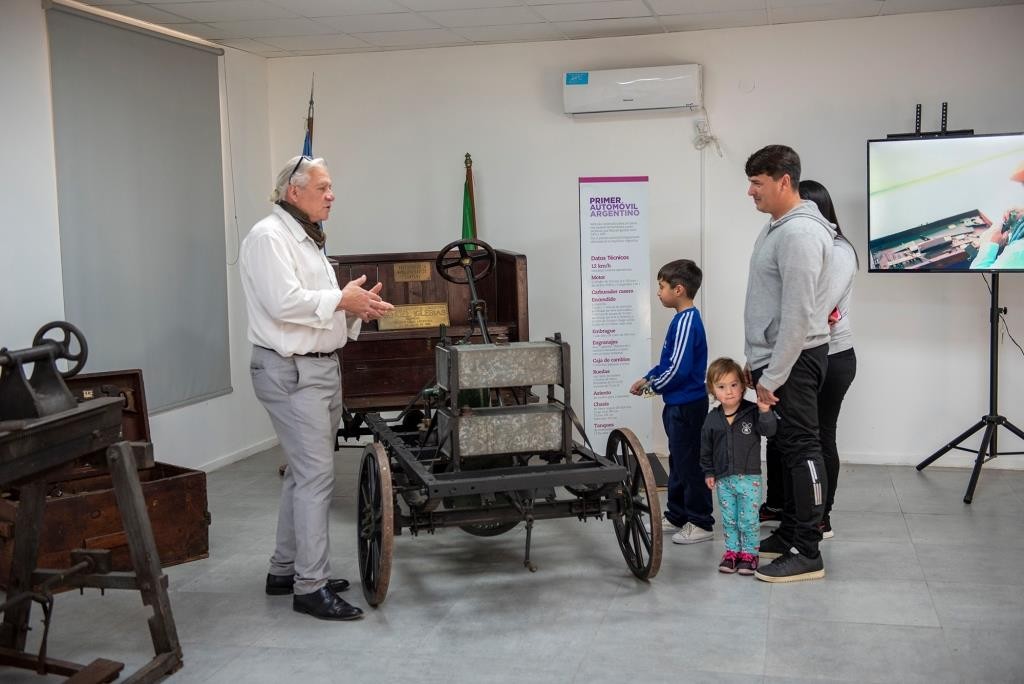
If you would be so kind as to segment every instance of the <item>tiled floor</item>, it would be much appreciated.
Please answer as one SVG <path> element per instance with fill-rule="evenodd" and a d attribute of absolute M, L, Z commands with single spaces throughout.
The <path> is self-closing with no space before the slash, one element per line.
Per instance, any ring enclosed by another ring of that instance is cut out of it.
<path fill-rule="evenodd" d="M 326 623 L 292 612 L 289 598 L 265 597 L 262 587 L 276 519 L 279 453 L 272 449 L 210 474 L 211 558 L 168 569 L 173 607 L 186 664 L 171 682 L 531 682 L 790 682 L 795 681 L 1024 682 L 1024 472 L 985 468 L 973 506 L 961 504 L 969 471 L 932 466 L 920 474 L 910 467 L 844 466 L 833 518 L 836 538 L 822 543 L 828 577 L 820 581 L 775 586 L 715 571 L 722 540 L 682 548 L 667 542 L 661 572 L 649 585 L 636 581 L 627 571 L 609 522 L 543 521 L 536 525 L 532 556 L 540 569 L 533 575 L 522 568 L 523 528 L 495 538 L 476 538 L 457 530 L 396 539 L 391 589 L 384 604 L 357 623 Z M 59 594 L 49 646 L 51 656 L 81 661 L 100 656 L 124 661 L 128 673 L 151 657 L 145 618 L 149 613 L 131 592 Z M 336 499 L 331 513 L 334 574 L 356 580 L 353 519 L 358 449 L 338 453 Z M 51 681 L 25 672 L 0 669 L 3 683 Z M 365 608 L 358 587 L 347 597 Z"/>

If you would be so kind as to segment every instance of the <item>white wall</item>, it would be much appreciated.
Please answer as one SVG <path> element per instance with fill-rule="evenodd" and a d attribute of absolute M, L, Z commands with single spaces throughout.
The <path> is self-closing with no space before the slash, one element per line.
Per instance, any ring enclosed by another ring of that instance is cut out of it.
<path fill-rule="evenodd" d="M 832 191 L 844 229 L 865 256 L 865 139 L 912 130 L 914 103 L 925 103 L 925 129 L 938 129 L 939 103 L 950 102 L 950 127 L 992 132 L 1022 129 L 1024 48 L 1017 39 L 1024 6 L 612 39 L 270 60 L 270 156 L 275 168 L 299 150 L 310 75 L 317 73 L 317 134 L 314 150 L 330 161 L 339 200 L 328 226 L 329 250 L 342 253 L 435 249 L 459 236 L 463 153 L 473 153 L 481 238 L 529 256 L 532 337 L 560 330 L 578 346 L 580 322 L 576 178 L 585 175 L 651 175 L 652 266 L 683 256 L 699 257 L 700 156 L 691 146 L 693 115 L 631 114 L 572 120 L 561 113 L 560 78 L 562 71 L 696 62 L 704 65 L 706 102 L 726 156 L 707 155 L 704 311 L 712 354 L 742 357 L 742 312 L 746 267 L 754 237 L 764 220 L 745 195 L 744 159 L 769 142 L 789 144 L 801 152 L 806 177 L 823 181 Z M 860 370 L 844 410 L 839 439 L 844 459 L 856 462 L 916 463 L 988 412 L 988 294 L 980 275 L 862 274 L 858 278 L 854 319 Z M 1009 342 L 1002 344 L 1001 408 L 1010 419 L 1024 426 L 1024 358 Z M 1002 277 L 1002 304 L 1010 306 L 1010 329 L 1024 341 L 1024 274 Z M 653 357 L 669 316 L 655 301 Z M 1003 450 L 1021 450 L 1024 445 L 1000 432 Z M 1006 457 L 989 466 L 1024 467 L 1024 459 Z M 939 465 L 966 464 L 968 455 L 950 454 Z M 664 438 L 649 447 L 664 451 Z"/>
<path fill-rule="evenodd" d="M 0 344 L 15 349 L 30 345 L 34 333 L 44 322 L 63 318 L 63 304 L 48 50 L 43 9 L 39 0 L 6 0 L 0 9 L 0 91 L 4 94 L 0 113 L 0 182 L 8 200 L 0 235 Z M 273 432 L 265 413 L 254 397 L 248 375 L 249 346 L 245 339 L 245 314 L 236 267 L 227 266 L 233 393 L 209 401 L 150 417 L 157 459 L 194 468 L 214 468 L 273 444 Z M 222 103 L 222 121 L 228 122 L 226 109 L 230 110 L 230 126 L 224 126 L 226 185 L 226 241 L 229 260 L 237 253 L 238 240 L 266 210 L 271 178 L 268 149 L 266 64 L 264 59 L 229 50 L 226 58 L 228 103 Z M 237 200 L 239 232 L 235 230 L 233 193 Z M 233 156 L 227 155 L 229 133 Z M 112 197 L 117 183 L 112 179 Z"/>

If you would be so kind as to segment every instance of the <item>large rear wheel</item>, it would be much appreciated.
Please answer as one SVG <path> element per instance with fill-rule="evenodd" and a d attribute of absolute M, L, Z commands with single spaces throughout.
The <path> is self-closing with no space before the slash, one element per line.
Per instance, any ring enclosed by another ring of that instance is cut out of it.
<path fill-rule="evenodd" d="M 654 577 L 660 569 L 663 542 L 660 506 L 653 472 L 644 450 L 633 432 L 625 428 L 618 428 L 609 435 L 605 456 L 625 468 L 627 472 L 622 484 L 622 514 L 612 518 L 617 538 L 626 563 L 633 574 L 640 579 L 647 580 Z"/>
<path fill-rule="evenodd" d="M 360 470 L 357 510 L 358 530 L 358 557 L 363 593 L 368 603 L 375 607 L 382 603 L 387 593 L 390 579 L 394 533 L 394 506 L 390 462 L 387 452 L 380 443 L 373 443 L 365 448 Z"/>

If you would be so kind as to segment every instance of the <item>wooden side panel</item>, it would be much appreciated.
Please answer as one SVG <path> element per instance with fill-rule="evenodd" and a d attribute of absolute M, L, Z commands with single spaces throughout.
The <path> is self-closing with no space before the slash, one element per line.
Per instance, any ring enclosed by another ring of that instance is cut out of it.
<path fill-rule="evenodd" d="M 346 346 L 341 355 L 343 400 L 349 409 L 361 411 L 403 408 L 435 375 L 433 348 L 439 341 L 437 328 L 379 331 L 376 322 L 364 324 L 358 340 Z M 468 332 L 470 293 L 468 285 L 451 283 L 440 276 L 435 269 L 436 252 L 330 256 L 341 286 L 365 273 L 369 285 L 382 281 L 384 298 L 395 304 L 447 303 L 450 323 L 449 336 L 459 340 Z M 485 303 L 488 328 L 492 338 L 503 337 L 511 341 L 529 340 L 526 256 L 496 249 L 497 266 L 490 274 L 476 283 L 478 294 Z M 396 277 L 396 266 L 405 271 L 418 266 L 425 279 L 405 280 Z"/>

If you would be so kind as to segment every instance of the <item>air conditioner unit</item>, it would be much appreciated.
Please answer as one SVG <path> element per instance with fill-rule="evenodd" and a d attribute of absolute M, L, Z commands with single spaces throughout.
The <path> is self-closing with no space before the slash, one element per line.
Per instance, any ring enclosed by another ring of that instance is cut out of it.
<path fill-rule="evenodd" d="M 687 108 L 691 110 L 699 109 L 702 105 L 701 82 L 701 65 L 697 64 L 593 71 L 573 71 L 564 73 L 563 94 L 565 114 L 576 114 L 638 110 Z"/>

